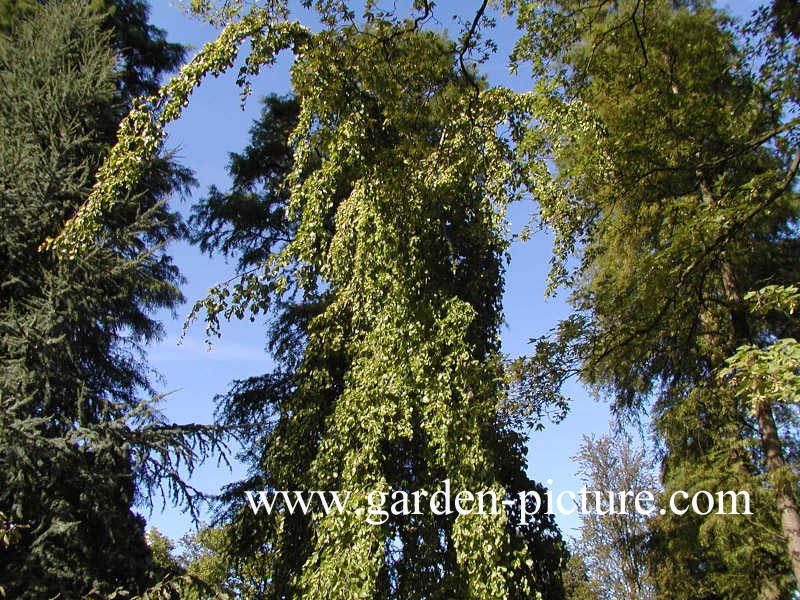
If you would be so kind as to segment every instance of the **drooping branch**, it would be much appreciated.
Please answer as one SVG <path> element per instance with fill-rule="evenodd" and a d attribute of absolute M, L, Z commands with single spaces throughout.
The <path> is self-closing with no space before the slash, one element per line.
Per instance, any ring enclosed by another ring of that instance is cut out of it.
<path fill-rule="evenodd" d="M 260 66 L 272 63 L 279 52 L 299 44 L 309 35 L 308 29 L 297 22 L 272 22 L 272 12 L 255 8 L 240 20 L 227 25 L 216 39 L 206 44 L 156 95 L 139 100 L 120 124 L 117 142 L 98 171 L 97 180 L 89 197 L 74 216 L 68 220 L 59 236 L 45 240 L 40 249 L 53 251 L 65 259 L 73 256 L 90 246 L 101 233 L 101 218 L 115 203 L 120 193 L 132 189 L 141 178 L 144 167 L 162 148 L 166 125 L 179 118 L 192 93 L 207 75 L 219 76 L 233 66 L 242 43 L 250 39 L 253 51 L 240 71 L 236 82 L 247 90 L 248 77 L 258 73 Z"/>

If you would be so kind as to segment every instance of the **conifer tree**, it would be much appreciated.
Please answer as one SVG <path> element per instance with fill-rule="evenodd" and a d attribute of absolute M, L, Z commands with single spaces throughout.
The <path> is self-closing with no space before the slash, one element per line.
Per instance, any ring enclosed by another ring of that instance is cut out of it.
<path fill-rule="evenodd" d="M 538 129 L 532 130 L 527 147 L 544 220 L 556 233 L 553 286 L 569 289 L 575 311 L 550 337 L 538 340 L 526 378 L 539 394 L 557 393 L 565 378 L 575 374 L 612 399 L 617 410 L 651 409 L 656 431 L 666 450 L 663 471 L 666 498 L 675 490 L 746 490 L 752 493 L 755 517 L 667 515 L 655 521 L 654 546 L 662 551 L 655 563 L 659 598 L 788 597 L 797 586 L 800 531 L 796 507 L 795 423 L 790 401 L 798 395 L 788 378 L 782 392 L 766 396 L 746 390 L 747 369 L 729 369 L 742 346 L 766 350 L 778 339 L 798 339 L 797 323 L 779 311 L 749 312 L 745 294 L 770 284 L 787 287 L 798 280 L 798 197 L 797 43 L 780 12 L 768 7 L 737 35 L 729 18 L 705 2 L 602 2 L 594 9 L 581 2 L 564 1 L 538 7 L 520 2 L 519 16 L 528 33 L 516 51 L 533 65 L 542 99 Z M 785 373 L 797 373 L 797 361 Z"/>
<path fill-rule="evenodd" d="M 3 235 L 0 245 L 0 509 L 16 532 L 14 543 L 0 547 L 0 580 L 8 598 L 79 598 L 92 594 L 106 595 L 119 588 L 138 593 L 161 577 L 144 540 L 143 519 L 132 510 L 135 503 L 146 505 L 160 489 L 180 500 L 197 496 L 181 479 L 178 464 L 192 466 L 198 452 L 214 445 L 214 438 L 198 426 L 180 427 L 165 423 L 150 400 L 155 395 L 141 345 L 160 336 L 161 327 L 150 315 L 157 308 L 174 308 L 181 300 L 179 273 L 163 250 L 164 243 L 182 233 L 179 217 L 165 207 L 166 196 L 190 183 L 190 174 L 165 158 L 156 157 L 142 166 L 146 176 L 138 187 L 120 195 L 117 207 L 103 218 L 104 241 L 87 253 L 65 261 L 39 248 L 84 203 L 95 180 L 95 172 L 115 138 L 115 130 L 134 93 L 154 86 L 162 69 L 175 63 L 181 52 L 154 61 L 134 53 L 120 63 L 107 26 L 108 16 L 81 2 L 51 2 L 14 15 L 9 29 L 0 34 L 0 215 Z M 160 31 L 146 28 L 144 41 L 154 49 L 165 44 Z"/>

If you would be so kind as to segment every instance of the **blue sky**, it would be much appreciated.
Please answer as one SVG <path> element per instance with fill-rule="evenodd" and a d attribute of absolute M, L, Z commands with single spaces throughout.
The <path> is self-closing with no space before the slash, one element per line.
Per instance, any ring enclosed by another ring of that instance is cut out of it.
<path fill-rule="evenodd" d="M 264 350 L 265 330 L 263 320 L 226 323 L 221 336 L 207 349 L 202 322 L 190 326 L 181 345 L 177 345 L 190 305 L 205 295 L 209 287 L 232 276 L 234 267 L 221 257 L 210 259 L 185 243 L 172 244 L 170 252 L 188 280 L 183 289 L 188 301 L 175 315 L 162 315 L 167 333 L 162 342 L 149 347 L 150 365 L 163 376 L 158 388 L 171 393 L 161 406 L 170 421 L 208 423 L 213 420 L 214 396 L 225 391 L 232 380 L 270 371 L 272 363 Z M 176 149 L 182 163 L 194 170 L 199 184 L 193 196 L 196 201 L 212 183 L 225 190 L 228 180 L 225 169 L 229 152 L 240 151 L 246 144 L 250 126 L 261 110 L 258 97 L 273 93 L 284 94 L 290 91 L 288 73 L 291 58 L 286 55 L 252 82 L 254 93 L 242 111 L 234 74 L 206 80 L 193 96 L 181 119 L 169 127 L 169 146 Z M 503 351 L 514 356 L 528 352 L 527 340 L 545 333 L 569 312 L 564 302 L 543 297 L 550 250 L 549 238 L 541 233 L 526 243 L 515 241 L 511 247 L 511 263 L 507 266 L 504 305 L 506 323 L 502 335 Z M 597 401 L 576 385 L 569 386 L 574 399 L 569 416 L 559 425 L 548 424 L 543 432 L 532 433 L 528 446 L 529 475 L 539 481 L 551 480 L 554 492 L 581 489 L 571 458 L 576 454 L 583 434 L 605 433 L 610 418 L 606 404 Z M 171 1 L 152 0 L 151 22 L 167 31 L 169 40 L 191 45 L 194 51 L 217 34 L 213 28 L 185 16 Z M 513 22 L 500 20 L 494 37 L 500 43 L 498 52 L 483 69 L 492 83 L 523 91 L 531 84 L 523 68 L 515 78 L 508 75 L 507 56 L 514 39 Z M 162 511 L 157 505 L 152 514 L 144 513 L 149 523 L 176 541 L 193 527 L 189 517 L 170 505 Z M 191 478 L 194 486 L 211 493 L 242 475 L 242 469 L 236 465 L 232 472 L 212 458 Z M 477 2 L 437 2 L 437 15 L 448 15 L 457 11 L 468 16 L 478 6 Z M 516 205 L 508 212 L 512 232 L 517 232 L 528 222 L 532 206 Z M 577 516 L 557 516 L 564 533 L 571 536 L 579 523 Z M 737 14 L 746 14 L 755 4 L 750 0 L 727 5 Z M 191 199 L 174 205 L 186 214 L 192 203 Z M 452 22 L 445 16 L 438 16 L 444 26 Z"/>

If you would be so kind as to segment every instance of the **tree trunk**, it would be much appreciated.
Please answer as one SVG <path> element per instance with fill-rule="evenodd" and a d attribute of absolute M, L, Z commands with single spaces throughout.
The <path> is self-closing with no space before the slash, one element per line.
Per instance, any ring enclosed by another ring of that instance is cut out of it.
<path fill-rule="evenodd" d="M 769 475 L 778 473 L 775 483 L 775 493 L 777 506 L 781 516 L 782 533 L 786 539 L 788 553 L 795 580 L 796 588 L 800 582 L 800 513 L 792 495 L 790 479 L 780 472 L 785 470 L 786 464 L 783 454 L 774 418 L 769 402 L 757 402 L 755 409 L 761 443 L 766 459 L 766 470 Z"/>
<path fill-rule="evenodd" d="M 754 402 L 754 409 L 758 427 L 760 442 L 765 455 L 765 464 L 767 476 L 772 476 L 777 506 L 781 519 L 782 532 L 785 539 L 791 567 L 795 578 L 795 588 L 800 590 L 800 512 L 792 494 L 791 480 L 783 472 L 787 467 L 782 448 L 770 401 L 765 398 L 757 398 Z M 737 288 L 731 264 L 727 260 L 722 263 L 722 275 L 723 285 L 730 304 L 730 312 L 736 346 L 751 341 L 746 307 Z"/>

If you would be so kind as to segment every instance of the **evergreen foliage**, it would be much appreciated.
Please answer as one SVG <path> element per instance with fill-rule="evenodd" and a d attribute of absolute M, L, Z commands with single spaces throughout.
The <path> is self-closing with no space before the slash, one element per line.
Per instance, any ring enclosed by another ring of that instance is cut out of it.
<path fill-rule="evenodd" d="M 138 187 L 120 196 L 118 206 L 103 218 L 104 241 L 68 263 L 38 249 L 86 200 L 99 165 L 115 138 L 116 127 L 134 88 L 156 85 L 158 74 L 182 55 L 177 47 L 174 56 L 119 65 L 110 33 L 102 31 L 109 17 L 80 2 L 51 2 L 20 17 L 0 40 L 0 217 L 3 234 L 0 244 L 0 406 L 0 508 L 19 531 L 14 544 L 0 547 L 0 580 L 9 599 L 78 598 L 90 594 L 106 595 L 118 588 L 140 592 L 161 576 L 145 542 L 142 517 L 131 511 L 134 504 L 146 505 L 162 493 L 182 502 L 198 496 L 183 480 L 178 466 L 191 468 L 198 456 L 217 447 L 216 436 L 195 425 L 184 427 L 166 423 L 154 407 L 156 398 L 141 345 L 161 336 L 161 326 L 150 316 L 156 308 L 173 308 L 182 301 L 179 272 L 161 247 L 183 232 L 179 217 L 164 206 L 167 195 L 190 184 L 191 176 L 168 159 L 156 157 L 145 166 L 147 176 Z M 157 30 L 147 29 L 153 49 L 164 44 Z"/>
<path fill-rule="evenodd" d="M 161 75 L 178 67 L 185 58 L 185 49 L 181 44 L 168 42 L 163 31 L 149 23 L 149 6 L 145 0 L 91 0 L 88 4 L 91 11 L 100 15 L 100 27 L 111 36 L 108 41 L 116 53 L 118 75 L 116 86 L 122 100 L 118 107 L 127 113 L 130 102 L 138 96 L 154 94 L 158 89 Z M 10 34 L 16 24 L 34 14 L 37 8 L 49 4 L 49 0 L 1 0 L 0 5 L 0 32 Z"/>
<path fill-rule="evenodd" d="M 765 11 L 737 36 L 729 19 L 706 3 L 636 2 L 602 3 L 595 11 L 581 2 L 565 1 L 537 7 L 520 2 L 519 17 L 528 34 L 517 48 L 517 58 L 530 61 L 538 78 L 540 128 L 533 130 L 523 150 L 530 159 L 543 218 L 555 233 L 555 257 L 551 283 L 570 290 L 574 313 L 559 325 L 552 336 L 536 341 L 537 353 L 528 361 L 525 380 L 534 386 L 529 394 L 558 393 L 565 378 L 575 373 L 601 393 L 611 396 L 618 410 L 651 409 L 656 433 L 664 446 L 663 478 L 667 497 L 674 490 L 748 490 L 754 497 L 756 517 L 666 515 L 655 521 L 654 538 L 659 598 L 750 597 L 756 592 L 786 597 L 796 588 L 799 525 L 796 508 L 796 466 L 786 462 L 792 455 L 795 387 L 758 404 L 752 394 L 735 394 L 730 381 L 720 376 L 742 346 L 769 347 L 777 338 L 798 339 L 797 322 L 776 311 L 759 315 L 748 312 L 744 294 L 768 285 L 788 285 L 798 281 L 798 196 L 795 191 L 798 162 L 796 103 L 796 39 Z M 775 473 L 794 483 L 775 486 Z M 765 52 L 776 60 L 759 66 Z"/>

